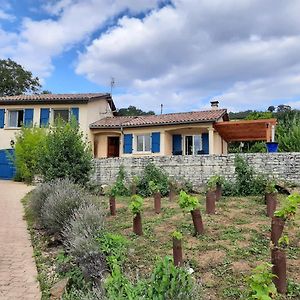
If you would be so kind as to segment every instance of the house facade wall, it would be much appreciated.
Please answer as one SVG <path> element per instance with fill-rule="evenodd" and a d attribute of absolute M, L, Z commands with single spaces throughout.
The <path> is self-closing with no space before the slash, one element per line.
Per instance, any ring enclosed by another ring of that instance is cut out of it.
<path fill-rule="evenodd" d="M 122 158 L 94 159 L 94 169 L 93 178 L 102 184 L 112 184 L 116 179 L 120 166 L 124 166 L 129 180 L 135 175 L 140 175 L 143 171 L 144 167 L 150 162 L 154 163 L 157 166 L 162 168 L 168 173 L 170 177 L 177 178 L 183 178 L 191 182 L 195 188 L 203 186 L 212 175 L 217 174 L 223 175 L 227 180 L 234 180 L 235 172 L 235 168 L 234 164 L 235 154 L 227 155 L 208 155 L 186 156 L 178 156 L 144 157 L 136 158 L 132 157 Z M 300 153 L 251 153 L 247 154 L 241 154 L 254 169 L 257 173 L 290 182 L 299 183 L 300 179 Z"/>
<path fill-rule="evenodd" d="M 92 134 L 90 133 L 89 124 L 98 120 L 101 118 L 113 115 L 107 101 L 102 99 L 98 101 L 97 100 L 84 104 L 76 104 L 78 103 L 70 104 L 34 104 L 12 105 L 0 105 L 0 109 L 6 109 L 5 118 L 5 124 L 4 128 L 0 128 L 0 149 L 7 149 L 11 148 L 10 141 L 15 139 L 16 134 L 21 131 L 18 129 L 8 127 L 8 110 L 20 110 L 29 109 L 29 108 L 34 110 L 33 117 L 33 124 L 40 127 L 40 114 L 41 108 L 50 108 L 50 114 L 49 121 L 50 119 L 50 125 L 53 117 L 51 113 L 51 109 L 64 109 L 79 108 L 79 122 L 80 128 L 89 141 L 92 141 Z"/>
<path fill-rule="evenodd" d="M 227 154 L 227 144 L 213 128 L 212 123 L 207 123 L 203 124 L 187 124 L 168 126 L 156 126 L 148 127 L 128 128 L 124 128 L 123 131 L 116 129 L 93 129 L 94 140 L 96 141 L 97 147 L 97 153 L 96 157 L 101 158 L 107 158 L 107 138 L 110 136 L 120 136 L 120 157 L 133 157 L 158 156 L 172 155 L 172 135 L 176 134 L 187 135 L 193 135 L 205 133 L 209 133 L 209 128 L 211 130 L 213 145 L 210 154 Z M 136 139 L 135 138 L 137 134 L 151 134 L 154 132 L 160 132 L 160 152 L 154 153 L 149 152 L 145 153 L 137 152 L 135 150 Z M 133 149 L 132 153 L 124 154 L 124 135 L 133 133 Z"/>

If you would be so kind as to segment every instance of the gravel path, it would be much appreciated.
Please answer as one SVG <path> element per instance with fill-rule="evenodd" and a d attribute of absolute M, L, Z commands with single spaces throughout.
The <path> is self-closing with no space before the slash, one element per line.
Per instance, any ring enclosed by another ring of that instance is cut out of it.
<path fill-rule="evenodd" d="M 30 236 L 27 230 L 27 225 L 23 218 L 24 213 L 22 203 L 19 201 L 33 188 L 20 183 L 9 181 L 0 181 L 0 300 L 8 300 L 21 299 L 36 300 L 41 299 L 40 289 L 37 280 L 37 272 L 35 262 L 33 256 L 33 251 L 30 240 Z"/>

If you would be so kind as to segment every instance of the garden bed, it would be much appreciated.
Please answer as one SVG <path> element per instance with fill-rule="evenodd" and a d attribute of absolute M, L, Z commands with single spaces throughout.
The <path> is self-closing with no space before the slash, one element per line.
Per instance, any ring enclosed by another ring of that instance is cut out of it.
<path fill-rule="evenodd" d="M 160 214 L 156 214 L 153 208 L 153 198 L 146 198 L 144 204 L 144 210 L 142 214 L 143 230 L 143 236 L 136 236 L 132 231 L 132 215 L 128 207 L 130 201 L 130 197 L 117 197 L 116 201 L 117 211 L 117 216 L 109 216 L 108 197 L 100 197 L 99 201 L 105 203 L 107 207 L 107 231 L 123 235 L 129 242 L 128 251 L 124 266 L 124 273 L 133 279 L 149 276 L 158 258 L 167 255 L 172 256 L 172 232 L 177 229 L 183 233 L 183 243 L 184 263 L 189 265 L 194 270 L 193 274 L 200 284 L 204 299 L 245 299 L 246 279 L 250 274 L 253 268 L 262 262 L 270 262 L 270 233 L 271 219 L 265 216 L 265 208 L 262 197 L 224 197 L 217 203 L 215 215 L 205 215 L 205 195 L 198 195 L 201 205 L 201 209 L 205 232 L 205 235 L 193 236 L 193 226 L 190 214 L 184 214 L 176 201 L 171 202 L 166 198 L 162 198 L 162 209 Z M 61 246 L 52 245 L 51 238 L 44 235 L 38 228 L 34 228 L 31 216 L 27 213 L 26 218 L 28 222 L 33 243 L 35 256 L 39 273 L 39 278 L 44 299 L 49 299 L 49 289 L 61 277 L 54 271 L 61 250 Z M 300 236 L 299 232 L 300 218 L 296 216 L 295 225 L 289 232 L 290 243 L 287 260 L 289 284 L 289 295 L 279 299 L 300 299 Z M 280 200 L 285 197 L 279 196 Z"/>

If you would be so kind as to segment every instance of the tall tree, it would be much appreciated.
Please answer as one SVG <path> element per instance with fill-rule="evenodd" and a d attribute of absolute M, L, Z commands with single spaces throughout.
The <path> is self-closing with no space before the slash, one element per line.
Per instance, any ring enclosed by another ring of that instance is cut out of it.
<path fill-rule="evenodd" d="M 127 108 L 122 108 L 118 110 L 117 115 L 120 116 L 133 116 L 150 115 L 155 115 L 154 111 L 150 111 L 146 112 L 141 110 L 142 109 L 137 108 L 134 106 L 130 106 Z"/>
<path fill-rule="evenodd" d="M 34 93 L 38 91 L 41 86 L 38 77 L 34 77 L 30 71 L 25 70 L 22 66 L 10 59 L 4 60 L 0 58 L 0 96 L 8 96 L 19 95 L 25 93 Z"/>

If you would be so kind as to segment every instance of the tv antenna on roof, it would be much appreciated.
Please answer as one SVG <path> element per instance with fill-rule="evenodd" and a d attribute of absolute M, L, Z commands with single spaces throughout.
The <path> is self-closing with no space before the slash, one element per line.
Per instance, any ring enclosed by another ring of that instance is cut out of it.
<path fill-rule="evenodd" d="M 115 88 L 115 78 L 113 77 L 111 77 L 110 87 L 111 89 L 111 95 L 112 97 L 112 93 L 114 86 Z"/>

